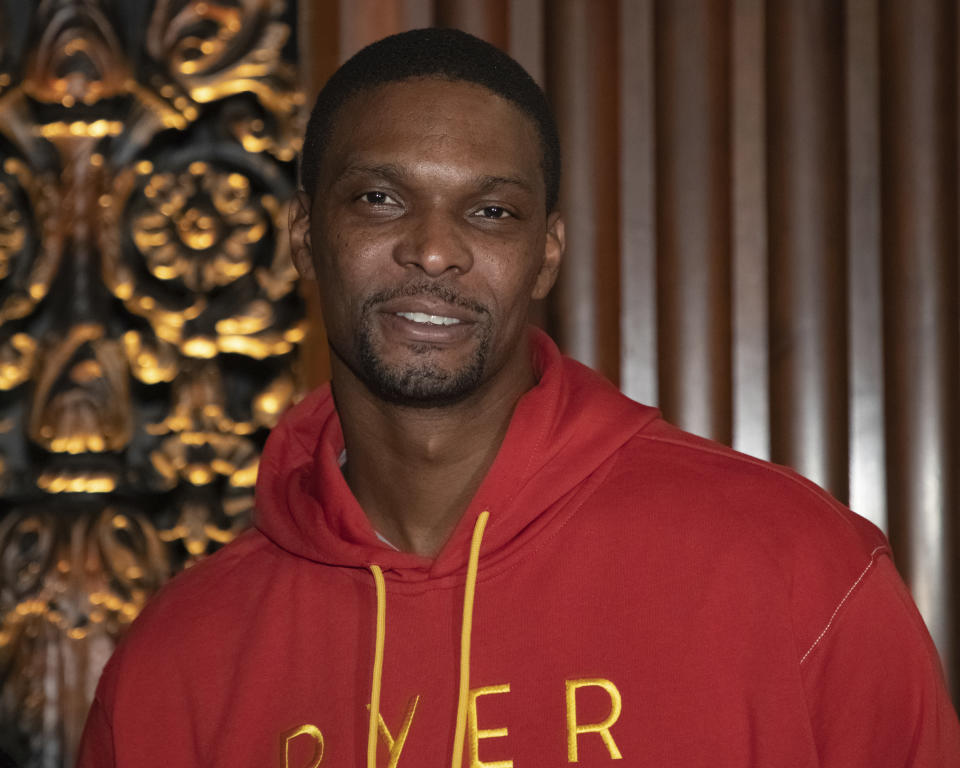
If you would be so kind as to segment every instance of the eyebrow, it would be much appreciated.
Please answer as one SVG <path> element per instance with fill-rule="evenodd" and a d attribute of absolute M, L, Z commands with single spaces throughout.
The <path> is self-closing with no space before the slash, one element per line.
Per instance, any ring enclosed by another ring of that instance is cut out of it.
<path fill-rule="evenodd" d="M 342 170 L 335 180 L 335 183 L 339 183 L 353 176 L 362 175 L 369 175 L 378 176 L 391 181 L 401 181 L 405 179 L 407 175 L 402 168 L 394 164 L 384 164 L 368 165 L 355 163 L 349 165 Z"/>
<path fill-rule="evenodd" d="M 360 163 L 355 163 L 347 166 L 338 176 L 334 183 L 340 183 L 354 176 L 370 175 L 379 177 L 395 183 L 402 183 L 409 179 L 410 175 L 403 167 L 391 163 L 367 165 Z M 491 175 L 481 175 L 473 179 L 473 185 L 479 194 L 488 193 L 501 186 L 513 186 L 531 194 L 535 194 L 534 188 L 526 181 L 519 177 Z"/>
<path fill-rule="evenodd" d="M 491 191 L 500 186 L 514 186 L 532 194 L 534 190 L 529 183 L 518 177 L 488 176 L 482 176 L 477 179 L 477 189 L 483 193 Z"/>

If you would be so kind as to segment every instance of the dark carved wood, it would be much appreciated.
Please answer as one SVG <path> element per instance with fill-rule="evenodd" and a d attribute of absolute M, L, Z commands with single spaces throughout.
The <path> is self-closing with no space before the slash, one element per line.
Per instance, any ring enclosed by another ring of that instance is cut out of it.
<path fill-rule="evenodd" d="M 294 187 L 303 98 L 295 85 L 294 8 L 282 0 L 7 0 L 0 5 L 0 748 L 23 766 L 68 766 L 100 671 L 122 631 L 166 578 L 231 539 L 249 523 L 258 458 L 267 432 L 298 391 L 292 367 L 306 327 L 287 248 L 286 205 Z"/>

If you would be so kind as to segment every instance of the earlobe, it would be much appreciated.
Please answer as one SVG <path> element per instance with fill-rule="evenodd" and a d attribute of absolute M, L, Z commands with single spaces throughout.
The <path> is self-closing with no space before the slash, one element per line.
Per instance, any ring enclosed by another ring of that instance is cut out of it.
<path fill-rule="evenodd" d="M 545 298 L 555 283 L 565 248 L 565 233 L 564 222 L 559 212 L 553 212 L 548 218 L 543 258 L 540 269 L 536 279 L 531 297 L 536 300 Z"/>
<path fill-rule="evenodd" d="M 289 212 L 289 222 L 291 253 L 291 257 L 295 267 L 302 278 L 315 281 L 316 277 L 312 254 L 310 227 L 310 198 L 302 191 L 298 191 L 291 200 Z"/>

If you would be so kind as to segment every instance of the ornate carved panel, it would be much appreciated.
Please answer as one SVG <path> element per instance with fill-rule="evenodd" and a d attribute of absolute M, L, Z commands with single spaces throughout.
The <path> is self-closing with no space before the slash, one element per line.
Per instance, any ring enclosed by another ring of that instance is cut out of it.
<path fill-rule="evenodd" d="M 296 394 L 295 362 L 305 323 L 287 248 L 286 208 L 293 186 L 303 95 L 295 88 L 294 8 L 283 0 L 0 0 L 0 747 L 22 765 L 68 766 L 99 673 L 115 642 L 152 592 L 172 574 L 236 536 L 249 522 L 258 458 L 266 433 Z"/>

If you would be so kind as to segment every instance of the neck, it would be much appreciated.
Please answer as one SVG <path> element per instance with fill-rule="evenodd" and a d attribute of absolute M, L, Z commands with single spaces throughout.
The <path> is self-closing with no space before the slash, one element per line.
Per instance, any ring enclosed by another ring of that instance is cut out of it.
<path fill-rule="evenodd" d="M 436 556 L 463 515 L 494 460 L 505 435 L 517 400 L 537 382 L 528 358 L 526 370 L 511 385 L 483 388 L 460 403 L 448 407 L 418 408 L 387 403 L 373 395 L 338 359 L 333 362 L 333 379 L 337 408 L 343 429 L 347 458 L 344 474 L 346 481 L 375 529 L 398 548 L 428 557 Z"/>

